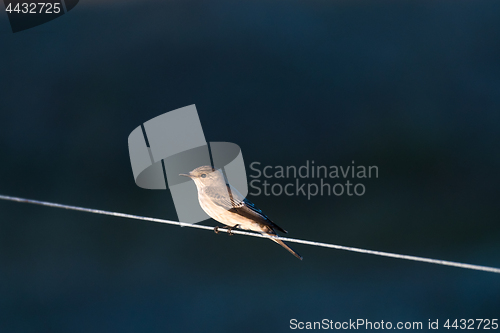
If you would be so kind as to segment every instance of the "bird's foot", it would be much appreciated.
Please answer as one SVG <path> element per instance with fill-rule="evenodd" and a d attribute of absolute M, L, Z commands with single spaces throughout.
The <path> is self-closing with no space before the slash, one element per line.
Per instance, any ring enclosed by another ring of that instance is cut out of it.
<path fill-rule="evenodd" d="M 230 227 L 224 227 L 220 228 L 217 226 L 213 228 L 215 229 L 213 229 L 216 234 L 218 234 L 220 229 L 226 229 L 229 235 L 231 236 L 233 235 L 232 230 L 240 226 L 238 225 L 240 224 Z"/>
<path fill-rule="evenodd" d="M 232 230 L 240 226 L 239 225 L 238 223 L 237 225 L 230 227 L 227 228 L 228 232 L 228 233 L 231 237 L 233 235 Z"/>

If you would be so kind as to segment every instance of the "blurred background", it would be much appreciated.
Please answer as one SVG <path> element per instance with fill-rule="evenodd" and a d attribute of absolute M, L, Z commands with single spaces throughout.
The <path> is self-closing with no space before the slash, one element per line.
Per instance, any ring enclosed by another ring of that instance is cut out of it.
<path fill-rule="evenodd" d="M 126 138 L 136 126 L 162 113 L 196 103 L 207 141 L 228 141 L 240 145 L 247 168 L 254 160 L 266 165 L 303 165 L 307 159 L 323 165 L 378 165 L 380 178 L 365 181 L 366 193 L 361 197 L 249 197 L 292 237 L 363 248 L 500 267 L 500 175 L 500 3 L 496 1 L 228 1 L 82 1 L 70 13 L 41 26 L 15 34 L 11 32 L 6 15 L 0 14 L 0 194 L 174 220 L 178 220 L 169 191 L 143 190 L 134 184 Z M 500 275 L 294 244 L 305 259 L 301 262 L 271 241 L 185 228 L 2 201 L 0 205 L 0 332 L 288 332 L 290 318 L 305 321 L 364 319 L 375 321 L 420 321 L 468 318 L 498 318 L 500 303 Z"/>

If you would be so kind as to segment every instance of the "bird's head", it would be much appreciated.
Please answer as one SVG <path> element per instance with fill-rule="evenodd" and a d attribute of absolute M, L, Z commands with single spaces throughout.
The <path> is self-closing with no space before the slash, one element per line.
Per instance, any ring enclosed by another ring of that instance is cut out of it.
<path fill-rule="evenodd" d="M 186 174 L 180 174 L 181 176 L 185 176 L 190 178 L 194 180 L 197 185 L 203 185 L 208 186 L 213 184 L 217 184 L 221 182 L 225 182 L 222 172 L 219 170 L 214 169 L 210 166 L 201 166 L 197 168 Z"/>

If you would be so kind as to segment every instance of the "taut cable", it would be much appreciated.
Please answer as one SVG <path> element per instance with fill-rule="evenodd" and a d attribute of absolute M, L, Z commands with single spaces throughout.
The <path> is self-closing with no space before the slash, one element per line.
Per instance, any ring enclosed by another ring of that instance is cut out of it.
<path fill-rule="evenodd" d="M 408 255 L 377 251 L 345 246 L 326 243 L 298 239 L 275 236 L 271 236 L 255 233 L 237 230 L 230 231 L 235 234 L 264 238 L 277 238 L 284 241 L 315 246 L 362 253 L 401 259 L 423 262 L 441 265 L 450 266 L 467 269 L 483 271 L 495 273 L 500 273 L 500 268 L 491 267 L 471 264 L 435 259 Z M 79 211 L 98 214 L 133 219 L 152 222 L 162 223 L 181 226 L 209 230 L 214 230 L 214 227 L 202 225 L 167 220 L 128 214 L 81 207 L 28 199 L 3 195 L 0 195 L 0 200 L 12 201 L 16 202 L 33 204 L 50 207 Z M 226 229 L 219 229 L 219 231 L 228 232 Z"/>

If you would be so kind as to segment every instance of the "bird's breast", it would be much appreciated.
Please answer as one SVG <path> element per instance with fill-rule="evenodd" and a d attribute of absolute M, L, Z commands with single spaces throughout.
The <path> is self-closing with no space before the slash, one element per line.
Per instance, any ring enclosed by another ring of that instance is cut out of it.
<path fill-rule="evenodd" d="M 231 227 L 237 225 L 239 225 L 241 229 L 262 232 L 268 230 L 256 221 L 247 218 L 240 215 L 236 213 L 231 212 L 216 204 L 211 200 L 209 196 L 199 193 L 198 197 L 200 205 L 205 212 L 212 218 L 217 221 L 221 223 Z"/>
<path fill-rule="evenodd" d="M 217 221 L 227 225 L 233 226 L 239 223 L 237 223 L 231 219 L 230 215 L 233 215 L 222 207 L 216 204 L 207 196 L 201 193 L 198 197 L 201 208 L 206 212 L 209 216 Z"/>

